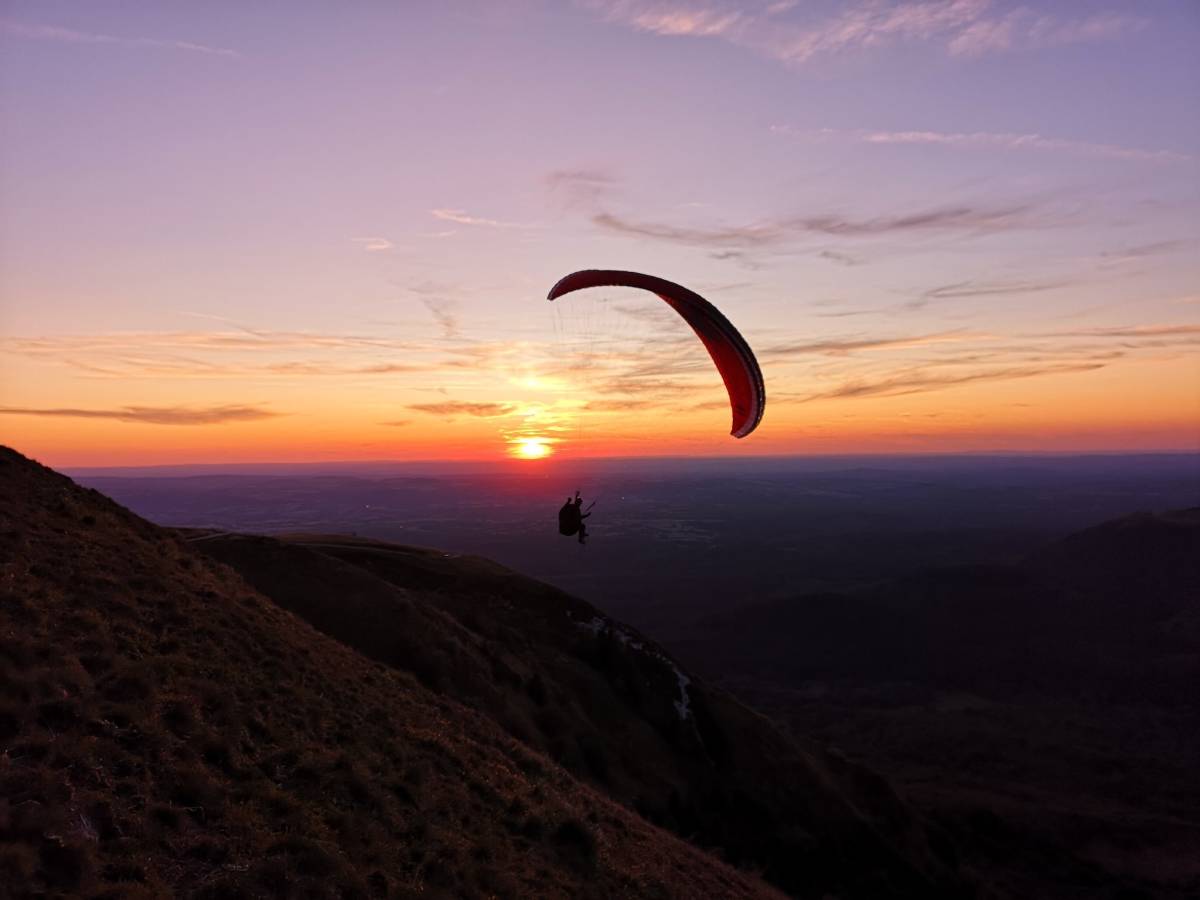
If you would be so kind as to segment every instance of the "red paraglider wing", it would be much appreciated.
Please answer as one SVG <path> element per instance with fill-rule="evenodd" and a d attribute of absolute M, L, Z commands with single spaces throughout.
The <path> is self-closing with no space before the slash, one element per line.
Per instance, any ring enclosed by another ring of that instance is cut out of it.
<path fill-rule="evenodd" d="M 592 287 L 611 286 L 638 288 L 653 292 L 672 307 L 692 328 L 704 344 L 722 377 L 728 392 L 733 417 L 731 434 L 738 439 L 749 435 L 761 421 L 765 406 L 765 390 L 761 370 L 749 346 L 732 324 L 715 306 L 693 291 L 661 278 L 633 272 L 613 270 L 583 270 L 568 275 L 555 284 L 547 297 L 551 301 L 573 291 Z"/>

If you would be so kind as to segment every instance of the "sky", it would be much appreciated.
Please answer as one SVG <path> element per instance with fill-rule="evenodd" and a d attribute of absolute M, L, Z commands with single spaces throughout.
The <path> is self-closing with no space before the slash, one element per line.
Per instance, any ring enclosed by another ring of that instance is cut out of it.
<path fill-rule="evenodd" d="M 1200 3 L 1132 2 L 622 0 L 351 3 L 7 2 L 0 10 L 0 441 L 53 466 L 377 459 L 510 459 L 534 466 L 538 457 L 1200 450 Z M 718 305 L 755 350 L 764 373 L 768 406 L 757 432 L 735 441 L 722 382 L 689 328 L 652 295 L 606 289 L 545 301 L 559 277 L 581 268 L 638 269 L 684 284 Z"/>

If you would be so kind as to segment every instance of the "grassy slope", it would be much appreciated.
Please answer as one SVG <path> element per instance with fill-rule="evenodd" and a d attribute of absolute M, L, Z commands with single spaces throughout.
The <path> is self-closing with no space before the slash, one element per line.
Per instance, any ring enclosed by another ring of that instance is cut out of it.
<path fill-rule="evenodd" d="M 798 896 L 943 896 L 962 891 L 951 864 L 931 849 L 925 827 L 880 777 L 816 747 L 791 741 L 763 717 L 683 672 L 660 647 L 580 600 L 486 560 L 361 539 L 323 535 L 293 535 L 284 540 L 259 536 L 188 532 L 195 546 L 231 565 L 264 594 L 365 655 L 414 674 L 428 687 L 461 699 L 500 723 L 508 732 L 647 817 L 704 847 L 718 847 L 726 859 L 761 870 L 765 877 Z M 686 712 L 681 716 L 681 676 L 686 677 Z"/>
<path fill-rule="evenodd" d="M 0 448 L 0 882 L 12 895 L 66 894 L 245 896 L 264 895 L 349 896 L 770 896 L 772 891 L 646 823 L 577 782 L 550 761 L 519 744 L 492 722 L 327 638 L 258 594 L 234 573 L 98 494 Z"/>

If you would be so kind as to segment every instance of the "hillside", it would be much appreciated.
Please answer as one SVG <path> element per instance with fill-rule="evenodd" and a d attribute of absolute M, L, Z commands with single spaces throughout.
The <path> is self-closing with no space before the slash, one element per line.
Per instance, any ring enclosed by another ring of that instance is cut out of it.
<path fill-rule="evenodd" d="M 226 567 L 197 554 L 186 542 L 5 448 L 0 456 L 0 879 L 11 896 L 420 896 L 768 897 L 773 890 L 677 839 L 576 781 L 556 764 L 516 740 L 489 719 L 423 686 L 414 677 L 363 657 L 276 606 Z"/>
<path fill-rule="evenodd" d="M 812 744 L 801 745 L 727 695 L 709 688 L 652 641 L 565 593 L 485 560 L 349 537 L 298 534 L 282 538 L 193 531 L 185 533 L 192 546 L 232 566 L 263 594 L 364 655 L 415 675 L 426 687 L 469 704 L 585 781 L 699 846 L 717 848 L 727 860 L 759 870 L 768 880 L 799 896 L 881 896 L 950 891 L 957 882 L 943 839 L 929 830 L 878 776 Z"/>

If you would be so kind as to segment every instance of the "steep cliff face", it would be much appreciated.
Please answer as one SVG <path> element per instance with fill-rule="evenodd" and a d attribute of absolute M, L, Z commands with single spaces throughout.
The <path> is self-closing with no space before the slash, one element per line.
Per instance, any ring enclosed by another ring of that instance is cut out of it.
<path fill-rule="evenodd" d="M 654 826 L 592 789 L 473 709 L 320 633 L 181 539 L 8 449 L 0 449 L 0 882 L 9 895 L 204 896 L 534 896 L 768 897 L 775 891 Z M 466 638 L 447 617 L 431 620 Z"/>

